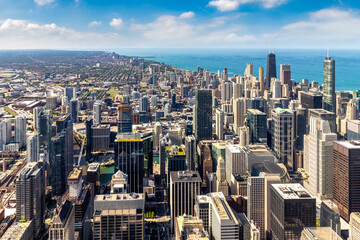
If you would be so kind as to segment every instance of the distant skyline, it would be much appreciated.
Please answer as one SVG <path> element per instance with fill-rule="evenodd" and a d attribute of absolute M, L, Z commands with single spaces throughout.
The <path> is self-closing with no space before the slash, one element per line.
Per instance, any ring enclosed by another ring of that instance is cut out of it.
<path fill-rule="evenodd" d="M 293 49 L 304 48 L 359 49 L 360 29 L 360 1 L 354 0 L 319 0 L 315 1 L 305 0 L 205 0 L 193 1 L 189 0 L 177 1 L 159 0 L 155 1 L 145 0 L 129 0 L 125 1 L 105 0 L 22 0 L 13 1 L 0 0 L 0 49 L 103 49 L 126 48 L 258 48 L 274 49 L 287 48 Z"/>

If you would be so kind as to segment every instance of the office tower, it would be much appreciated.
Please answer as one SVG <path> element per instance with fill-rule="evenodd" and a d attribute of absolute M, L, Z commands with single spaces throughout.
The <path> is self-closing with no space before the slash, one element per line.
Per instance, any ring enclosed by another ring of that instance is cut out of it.
<path fill-rule="evenodd" d="M 330 228 L 328 227 L 322 227 L 318 228 L 314 227 L 312 228 L 306 228 L 302 231 L 300 240 L 316 240 L 325 239 L 338 240 L 342 240 L 344 239 Z"/>
<path fill-rule="evenodd" d="M 96 101 L 93 106 L 93 117 L 94 123 L 95 125 L 100 124 L 101 124 L 101 101 Z"/>
<path fill-rule="evenodd" d="M 74 225 L 75 224 L 74 207 L 72 203 L 70 201 L 66 200 L 62 205 L 59 210 L 57 208 L 55 211 L 55 215 L 49 229 L 49 240 L 64 240 L 73 239 L 74 237 L 75 230 Z"/>
<path fill-rule="evenodd" d="M 330 111 L 335 113 L 336 108 L 336 104 L 335 99 L 336 101 L 335 86 L 335 60 L 328 56 L 328 57 L 325 58 L 323 66 L 323 109 Z"/>
<path fill-rule="evenodd" d="M 329 123 L 330 128 L 331 132 L 336 132 L 336 115 L 332 112 L 327 111 L 323 109 L 310 109 L 308 112 L 308 119 L 310 119 L 312 117 L 321 119 L 325 121 L 328 121 Z"/>
<path fill-rule="evenodd" d="M 50 166 L 49 175 L 49 182 L 52 187 L 53 195 L 58 196 L 63 194 L 66 190 L 66 183 L 68 174 L 71 172 L 74 163 L 73 158 L 73 122 L 69 115 L 63 116 L 54 123 L 52 127 L 54 128 L 55 132 L 55 136 L 52 137 L 50 141 L 49 152 L 49 162 Z"/>
<path fill-rule="evenodd" d="M 322 108 L 323 102 L 323 97 L 320 93 L 314 92 L 300 92 L 300 94 L 299 99 L 302 106 L 307 109 L 317 109 Z"/>
<path fill-rule="evenodd" d="M 256 109 L 262 112 L 267 113 L 267 101 L 262 97 L 255 97 L 257 98 L 244 99 L 245 104 L 246 102 L 247 108 L 248 109 Z"/>
<path fill-rule="evenodd" d="M 195 216 L 199 219 L 203 221 L 203 224 L 205 229 L 209 234 L 209 197 L 206 195 L 199 195 L 196 197 L 196 201 L 194 209 L 195 213 Z"/>
<path fill-rule="evenodd" d="M 221 192 L 225 195 L 223 196 L 229 196 L 229 187 L 228 183 L 226 179 L 225 164 L 224 158 L 221 155 L 218 159 L 218 161 L 216 173 L 216 179 L 217 181 L 216 186 L 216 190 L 217 192 Z"/>
<path fill-rule="evenodd" d="M 170 103 L 166 103 L 164 107 L 164 116 L 166 116 L 171 115 L 172 110 L 171 105 Z"/>
<path fill-rule="evenodd" d="M 39 131 L 39 115 L 41 112 L 42 111 L 42 107 L 35 107 L 33 110 L 33 124 L 34 130 Z"/>
<path fill-rule="evenodd" d="M 100 164 L 96 162 L 92 162 L 94 163 L 90 163 L 88 168 L 87 171 L 87 182 L 90 186 L 90 199 L 91 211 L 91 215 L 93 215 L 94 211 L 94 203 L 95 195 L 100 193 Z"/>
<path fill-rule="evenodd" d="M 156 107 L 158 102 L 157 100 L 157 96 L 155 95 L 151 97 L 150 100 L 150 104 L 152 107 Z"/>
<path fill-rule="evenodd" d="M 18 174 L 16 177 L 16 217 L 17 221 L 33 221 L 33 235 L 36 239 L 38 237 L 42 228 L 44 224 L 45 202 L 45 176 L 44 171 L 42 167 L 42 163 L 36 162 L 31 162 L 26 165 Z"/>
<path fill-rule="evenodd" d="M 320 215 L 320 226 L 323 227 L 329 227 L 333 230 L 338 234 L 341 235 L 341 226 L 339 209 L 338 208 L 332 201 L 328 200 L 325 200 L 321 202 Z"/>
<path fill-rule="evenodd" d="M 236 132 L 238 132 L 238 128 L 244 125 L 245 119 L 246 104 L 245 104 L 243 99 L 239 98 L 233 101 L 234 122 L 235 133 Z"/>
<path fill-rule="evenodd" d="M 91 118 L 87 118 L 85 122 L 86 134 L 86 145 L 85 147 L 86 151 L 86 155 L 85 157 L 88 162 L 92 157 L 93 144 L 92 140 L 93 132 L 92 134 L 93 119 Z"/>
<path fill-rule="evenodd" d="M 281 84 L 283 85 L 287 84 L 290 88 L 291 84 L 291 72 L 290 65 L 288 64 L 281 64 L 280 67 L 280 76 Z"/>
<path fill-rule="evenodd" d="M 79 108 L 79 103 L 77 99 L 72 99 L 70 102 L 70 114 L 71 118 L 75 124 L 76 121 L 77 122 L 78 122 Z"/>
<path fill-rule="evenodd" d="M 144 194 L 131 193 L 133 194 L 119 194 L 101 195 L 97 195 L 95 199 L 94 206 L 95 213 L 93 219 L 93 240 L 110 239 L 136 239 L 143 240 L 145 235 L 144 224 L 145 203 Z"/>
<path fill-rule="evenodd" d="M 237 213 L 237 218 L 239 222 L 239 240 L 256 239 L 260 239 L 260 233 L 259 231 L 253 223 L 249 221 L 249 220 L 244 213 Z"/>
<path fill-rule="evenodd" d="M 65 88 L 65 92 L 64 94 L 68 99 L 68 101 L 72 101 L 71 100 L 76 98 L 76 88 L 68 87 Z"/>
<path fill-rule="evenodd" d="M 195 218 L 192 216 L 184 214 L 184 215 L 177 217 L 175 221 L 175 238 L 176 240 L 187 239 L 194 239 L 205 240 L 209 239 L 208 237 L 208 233 L 204 228 L 203 221 Z"/>
<path fill-rule="evenodd" d="M 277 78 L 276 69 L 276 58 L 274 53 L 269 53 L 267 56 L 267 70 L 266 74 L 265 89 L 270 89 L 271 79 L 273 78 Z"/>
<path fill-rule="evenodd" d="M 360 120 L 348 120 L 347 123 L 347 127 L 346 134 L 347 140 L 360 140 Z"/>
<path fill-rule="evenodd" d="M 260 92 L 260 95 L 263 96 L 265 87 L 265 83 L 264 80 L 265 82 L 264 75 L 264 69 L 261 65 L 259 68 L 259 76 L 260 90 L 259 88 Z"/>
<path fill-rule="evenodd" d="M 27 221 L 17 222 L 12 223 L 12 217 L 11 219 L 10 216 L 5 219 L 4 220 L 4 230 L 2 230 L 2 234 L 1 239 L 8 239 L 6 240 L 13 239 L 19 239 L 21 240 L 34 239 L 33 230 L 33 224 L 35 224 L 31 221 Z"/>
<path fill-rule="evenodd" d="M 142 113 L 147 113 L 148 111 L 149 100 L 147 96 L 144 96 L 140 98 L 139 103 L 139 112 Z"/>
<path fill-rule="evenodd" d="M 211 237 L 211 239 L 223 240 L 228 239 L 239 239 L 239 222 L 236 216 L 236 214 L 231 208 L 225 198 L 221 192 L 219 193 L 209 193 L 210 203 L 209 214 L 210 214 L 209 218 L 210 224 L 209 234 Z"/>
<path fill-rule="evenodd" d="M 196 140 L 194 136 L 192 135 L 185 137 L 185 150 L 187 170 L 194 171 L 195 171 L 196 167 L 195 163 L 196 149 Z"/>
<path fill-rule="evenodd" d="M 296 114 L 296 131 L 295 148 L 301 150 L 303 149 L 304 145 L 304 136 L 307 132 L 307 110 L 300 105 L 301 106 L 299 106 L 295 108 Z"/>
<path fill-rule="evenodd" d="M 132 131 L 132 110 L 131 106 L 127 103 L 122 103 L 118 106 L 117 111 L 118 109 L 117 121 L 118 133 L 131 133 Z"/>
<path fill-rule="evenodd" d="M 12 131 L 11 120 L 2 120 L 0 123 L 0 149 L 2 152 L 5 148 L 5 145 L 9 143 L 12 137 Z"/>
<path fill-rule="evenodd" d="M 240 83 L 233 83 L 233 97 L 232 95 L 233 101 L 241 97 L 242 97 L 242 87 Z"/>
<path fill-rule="evenodd" d="M 144 162 L 144 145 L 140 133 L 135 134 L 118 134 L 114 144 L 115 160 L 115 168 L 123 172 L 128 175 L 129 192 L 143 193 Z"/>
<path fill-rule="evenodd" d="M 40 146 L 40 140 L 39 133 L 38 135 L 37 133 L 33 135 L 28 137 L 27 142 L 26 152 L 27 156 L 27 163 L 40 161 L 39 160 Z"/>
<path fill-rule="evenodd" d="M 111 181 L 111 193 L 127 193 L 128 189 L 128 183 L 127 185 L 128 176 L 124 173 L 122 171 L 118 170 L 115 174 L 113 174 Z"/>
<path fill-rule="evenodd" d="M 218 109 L 216 109 L 216 135 L 217 139 L 222 140 L 224 139 L 224 123 L 225 117 L 224 112 Z"/>
<path fill-rule="evenodd" d="M 67 180 L 69 192 L 69 200 L 74 203 L 76 202 L 81 192 L 83 183 L 82 176 L 82 169 L 76 168 L 74 168 L 69 174 Z"/>
<path fill-rule="evenodd" d="M 223 69 L 222 80 L 223 80 L 227 81 L 228 79 L 228 72 L 227 68 L 225 68 Z"/>
<path fill-rule="evenodd" d="M 249 137 L 249 128 L 246 126 L 244 126 L 240 128 L 239 133 L 239 145 L 243 147 L 244 146 L 246 146 L 250 144 Z"/>
<path fill-rule="evenodd" d="M 293 112 L 288 109 L 277 108 L 272 111 L 272 147 L 275 153 L 282 163 L 284 163 L 288 168 L 292 170 L 296 170 L 296 166 L 293 161 L 294 139 L 294 129 Z"/>
<path fill-rule="evenodd" d="M 222 102 L 225 102 L 230 101 L 230 100 L 233 96 L 233 86 L 232 82 L 227 81 L 223 81 L 221 84 L 221 98 Z"/>
<path fill-rule="evenodd" d="M 281 98 L 282 96 L 282 88 L 280 80 L 276 79 L 275 79 L 273 83 L 273 87 L 272 91 L 273 95 L 272 98 Z"/>
<path fill-rule="evenodd" d="M 354 212 L 350 214 L 350 220 L 349 225 L 350 223 L 349 236 L 349 240 L 353 240 L 360 239 L 360 213 L 358 212 Z"/>
<path fill-rule="evenodd" d="M 57 97 L 55 96 L 51 96 L 53 97 L 46 97 L 46 109 L 52 109 L 52 110 L 56 108 L 57 106 Z"/>
<path fill-rule="evenodd" d="M 184 214 L 193 215 L 195 214 L 194 209 L 195 202 L 196 198 L 200 193 L 201 179 L 199 173 L 196 171 L 174 171 L 170 173 L 170 204 L 171 224 L 171 228 L 174 229 L 174 222 L 175 218 L 179 216 Z"/>
<path fill-rule="evenodd" d="M 26 144 L 26 118 L 22 116 L 18 116 L 16 117 L 15 118 L 15 142 L 18 142 L 20 148 L 24 147 Z"/>
<path fill-rule="evenodd" d="M 91 140 L 90 138 L 91 144 L 92 146 L 91 151 L 97 151 L 107 149 L 111 148 L 110 147 L 110 134 L 111 136 L 110 129 L 110 124 L 103 124 L 99 125 L 95 125 L 91 126 Z"/>
<path fill-rule="evenodd" d="M 246 172 L 246 170 L 245 161 L 242 161 L 242 154 L 243 156 L 242 148 L 238 145 L 226 145 L 225 156 L 226 162 L 225 160 L 226 166 L 226 171 L 225 169 L 227 183 L 230 184 L 232 181 L 232 176 L 241 175 Z M 231 190 L 230 192 L 232 194 L 233 194 Z"/>
<path fill-rule="evenodd" d="M 40 145 L 43 145 L 47 150 L 49 147 L 51 136 L 51 127 L 53 123 L 52 115 L 52 111 L 50 110 L 41 110 L 38 116 L 39 116 L 38 123 L 38 130 L 37 130 L 40 135 Z"/>
<path fill-rule="evenodd" d="M 198 165 L 199 173 L 204 183 L 207 175 L 207 171 L 208 173 L 212 173 L 217 170 L 212 167 L 216 164 L 216 161 L 213 162 L 212 153 L 211 154 L 212 145 L 212 141 L 200 141 L 198 144 L 197 150 L 198 160 Z"/>
<path fill-rule="evenodd" d="M 64 106 L 68 106 L 69 104 L 69 98 L 67 96 L 63 96 L 61 99 L 61 105 Z"/>
<path fill-rule="evenodd" d="M 267 115 L 264 113 L 256 109 L 249 109 L 247 112 L 247 125 L 249 129 L 249 139 L 250 143 L 266 143 L 267 139 Z"/>
<path fill-rule="evenodd" d="M 358 118 L 357 109 L 356 104 L 353 99 L 350 99 L 347 105 L 346 110 L 346 119 L 349 120 L 357 120 Z"/>
<path fill-rule="evenodd" d="M 98 92 L 94 91 L 90 93 L 90 97 L 92 101 L 95 101 L 97 98 L 97 93 Z"/>
<path fill-rule="evenodd" d="M 253 74 L 253 63 L 247 63 L 246 69 L 244 73 L 244 76 L 250 76 L 248 75 L 252 76 Z"/>
<path fill-rule="evenodd" d="M 304 137 L 304 166 L 309 175 L 308 180 L 303 184 L 312 195 L 317 196 L 321 199 L 331 199 L 333 190 L 333 153 L 332 155 L 333 142 L 337 140 L 337 134 L 331 131 L 329 122 L 318 117 L 310 116 L 310 129 L 309 134 Z M 315 109 L 310 111 L 316 111 Z"/>
<path fill-rule="evenodd" d="M 360 177 L 359 179 L 360 171 L 360 141 L 337 141 L 339 142 L 334 142 L 333 149 L 334 168 L 333 171 L 334 176 L 333 179 L 333 202 L 339 207 L 340 215 L 343 218 L 347 221 L 351 220 L 350 219 L 350 214 L 353 212 L 360 212 L 360 205 L 358 204 L 360 201 Z"/>
<path fill-rule="evenodd" d="M 293 184 L 271 184 L 270 200 L 270 227 L 272 235 L 272 239 L 300 239 L 302 230 L 307 227 L 316 227 L 316 199 L 310 195 L 305 188 L 299 184 L 295 183 Z"/>
<path fill-rule="evenodd" d="M 194 127 L 195 137 L 197 141 L 207 140 L 211 140 L 212 138 L 212 94 L 211 90 L 197 90 L 195 93 L 195 97 L 194 118 Z"/>

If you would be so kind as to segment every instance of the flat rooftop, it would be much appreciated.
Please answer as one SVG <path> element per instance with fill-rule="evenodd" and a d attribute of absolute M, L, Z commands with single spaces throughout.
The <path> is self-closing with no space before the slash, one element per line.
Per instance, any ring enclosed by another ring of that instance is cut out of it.
<path fill-rule="evenodd" d="M 360 140 L 354 140 L 350 141 L 336 141 L 336 143 L 348 149 L 360 149 Z"/>
<path fill-rule="evenodd" d="M 196 171 L 173 171 L 171 172 L 170 173 L 170 177 L 173 183 L 174 182 L 202 182 L 202 181 L 198 172 Z"/>
<path fill-rule="evenodd" d="M 295 183 L 291 183 L 287 184 L 272 184 L 272 187 L 281 195 L 283 199 L 315 199 L 301 184 Z"/>
<path fill-rule="evenodd" d="M 337 240 L 342 240 L 342 238 L 335 233 L 330 227 L 319 227 L 317 228 L 305 228 L 304 231 L 308 233 L 313 239 L 320 240 L 330 240 L 328 239 Z"/>
<path fill-rule="evenodd" d="M 102 201 L 108 201 L 125 200 L 134 200 L 143 199 L 144 197 L 144 195 L 143 194 L 131 193 L 129 194 L 115 194 L 97 195 L 95 197 L 95 201 L 101 202 Z"/>
<path fill-rule="evenodd" d="M 248 113 L 249 112 L 254 115 L 267 115 L 265 113 L 257 109 L 248 109 Z"/>

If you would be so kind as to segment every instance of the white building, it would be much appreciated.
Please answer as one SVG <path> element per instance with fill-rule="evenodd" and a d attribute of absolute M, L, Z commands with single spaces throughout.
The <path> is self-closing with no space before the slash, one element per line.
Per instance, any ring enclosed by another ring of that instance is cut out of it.
<path fill-rule="evenodd" d="M 19 143 L 19 147 L 21 148 L 25 146 L 26 144 L 26 118 L 22 116 L 17 116 L 15 119 L 15 141 Z"/>

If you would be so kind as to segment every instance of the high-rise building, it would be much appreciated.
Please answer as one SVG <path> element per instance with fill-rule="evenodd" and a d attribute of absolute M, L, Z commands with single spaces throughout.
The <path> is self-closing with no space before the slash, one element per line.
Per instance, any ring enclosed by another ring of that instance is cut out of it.
<path fill-rule="evenodd" d="M 20 148 L 24 147 L 26 144 L 26 118 L 22 116 L 18 116 L 16 117 L 15 118 L 15 142 L 18 142 Z"/>
<path fill-rule="evenodd" d="M 130 193 L 132 194 L 119 194 L 101 195 L 97 195 L 94 202 L 93 232 L 93 240 L 112 239 L 134 239 L 143 240 L 145 235 L 144 224 L 145 203 L 144 194 Z"/>
<path fill-rule="evenodd" d="M 226 167 L 225 171 L 227 183 L 229 184 L 231 183 L 232 175 L 237 176 L 235 175 L 240 175 L 244 173 L 246 168 L 245 163 L 245 161 L 242 161 L 242 156 L 244 155 L 242 151 L 242 148 L 238 145 L 226 145 L 225 155 L 224 155 L 226 160 L 225 163 L 226 163 Z"/>
<path fill-rule="evenodd" d="M 76 98 L 76 88 L 68 87 L 66 87 L 65 90 L 64 94 L 68 99 L 68 101 L 70 101 L 75 98 Z"/>
<path fill-rule="evenodd" d="M 228 72 L 227 68 L 225 68 L 223 69 L 222 80 L 223 80 L 227 81 L 228 79 Z"/>
<path fill-rule="evenodd" d="M 346 110 L 346 119 L 349 120 L 357 120 L 358 118 L 358 116 L 356 104 L 353 99 L 350 99 L 347 105 Z"/>
<path fill-rule="evenodd" d="M 69 115 L 65 115 L 67 116 L 63 116 L 54 123 L 52 127 L 54 128 L 55 134 L 51 139 L 49 149 L 50 147 L 49 158 L 50 169 L 49 172 L 49 182 L 52 187 L 53 195 L 57 196 L 61 195 L 66 191 L 67 183 L 67 176 L 71 171 L 73 167 L 74 162 L 73 157 L 73 122 Z"/>
<path fill-rule="evenodd" d="M 303 107 L 307 109 L 317 109 L 322 108 L 323 102 L 323 95 L 317 92 L 300 92 L 299 97 L 300 102 L 302 106 Z"/>
<path fill-rule="evenodd" d="M 315 240 L 326 239 L 336 240 L 340 240 L 344 239 L 329 227 L 319 227 L 317 228 L 313 227 L 311 228 L 306 228 L 302 231 L 301 238 L 300 240 Z"/>
<path fill-rule="evenodd" d="M 175 171 L 170 173 L 170 204 L 171 224 L 172 230 L 174 227 L 174 222 L 175 218 L 186 213 L 186 214 L 190 215 L 194 215 L 195 213 L 194 209 L 196 197 L 200 194 L 201 179 L 199 173 L 196 171 Z"/>
<path fill-rule="evenodd" d="M 144 143 L 140 133 L 135 133 L 133 134 L 118 134 L 114 144 L 115 158 L 115 168 L 121 171 L 128 175 L 129 192 L 143 193 L 144 162 Z"/>
<path fill-rule="evenodd" d="M 296 128 L 295 149 L 302 150 L 304 146 L 304 136 L 307 132 L 307 110 L 300 105 L 301 106 L 296 107 L 295 109 L 296 115 L 296 119 L 295 117 Z"/>
<path fill-rule="evenodd" d="M 216 135 L 217 139 L 222 140 L 224 139 L 224 124 L 225 116 L 224 112 L 219 109 L 216 109 Z"/>
<path fill-rule="evenodd" d="M 45 176 L 42 164 L 42 162 L 31 162 L 26 165 L 18 174 L 16 178 L 16 217 L 17 221 L 33 221 L 33 235 L 36 239 L 38 237 L 42 229 L 44 224 L 45 204 Z"/>
<path fill-rule="evenodd" d="M 239 239 L 239 222 L 235 212 L 231 208 L 226 200 L 224 195 L 220 192 L 221 193 L 210 193 L 209 196 L 210 200 L 209 215 L 209 225 L 210 223 L 209 234 L 211 239 L 222 240 L 229 239 L 227 240 L 234 239 Z"/>
<path fill-rule="evenodd" d="M 196 153 L 196 140 L 194 136 L 192 135 L 185 137 L 185 144 L 186 160 L 187 170 L 194 171 L 195 171 L 196 167 L 195 163 L 196 163 L 195 159 Z"/>
<path fill-rule="evenodd" d="M 350 219 L 350 214 L 353 212 L 360 212 L 360 177 L 359 179 L 360 171 L 360 141 L 335 141 L 333 145 L 333 156 L 334 162 L 333 175 L 334 173 L 333 182 L 333 201 L 338 207 L 340 212 L 340 216 L 347 221 L 351 220 Z"/>
<path fill-rule="evenodd" d="M 50 97 L 46 97 L 46 109 L 55 109 L 57 106 L 57 98 L 56 96 L 52 96 Z"/>
<path fill-rule="evenodd" d="M 195 93 L 195 97 L 194 118 L 194 127 L 195 137 L 197 141 L 207 140 L 211 140 L 212 138 L 212 94 L 211 90 L 197 90 Z"/>
<path fill-rule="evenodd" d="M 281 81 L 277 79 L 276 78 L 273 82 L 273 86 L 272 93 L 273 93 L 272 98 L 281 98 L 282 96 L 282 88 Z"/>
<path fill-rule="evenodd" d="M 122 104 L 118 105 L 118 112 L 117 121 L 118 133 L 131 133 L 132 131 L 132 110 L 131 106 L 127 103 L 120 103 Z"/>
<path fill-rule="evenodd" d="M 93 117 L 94 123 L 95 125 L 100 124 L 101 124 L 101 101 L 96 101 L 93 106 Z"/>
<path fill-rule="evenodd" d="M 336 104 L 335 83 L 335 60 L 330 57 L 326 57 L 324 61 L 323 68 L 323 109 L 333 112 L 335 112 L 336 108 Z"/>
<path fill-rule="evenodd" d="M 147 96 L 144 96 L 140 98 L 139 103 L 139 112 L 142 113 L 146 113 L 148 112 L 149 104 L 149 100 Z"/>
<path fill-rule="evenodd" d="M 264 69 L 261 65 L 259 68 L 259 75 L 260 91 L 260 95 L 263 96 L 265 87 L 265 83 L 264 80 L 265 82 L 264 75 Z"/>
<path fill-rule="evenodd" d="M 5 148 L 5 145 L 9 143 L 12 137 L 12 131 L 11 120 L 2 120 L 0 123 L 0 149 L 2 152 Z"/>
<path fill-rule="evenodd" d="M 293 112 L 289 109 L 276 108 L 272 112 L 272 147 L 275 153 L 281 161 L 283 163 L 291 170 L 296 169 L 296 165 L 294 163 L 293 159 L 294 159 L 293 155 L 294 147 L 294 129 Z"/>
<path fill-rule="evenodd" d="M 175 240 L 190 239 L 209 240 L 208 233 L 205 229 L 202 220 L 192 216 L 184 214 L 185 215 L 180 216 L 175 219 Z"/>
<path fill-rule="evenodd" d="M 209 197 L 206 195 L 198 195 L 196 198 L 195 209 L 194 207 L 195 214 L 197 218 L 202 220 L 205 229 L 209 234 Z"/>
<path fill-rule="evenodd" d="M 27 142 L 26 152 L 27 154 L 27 161 L 28 163 L 32 162 L 36 162 L 39 161 L 40 145 L 40 140 L 39 133 L 38 135 L 37 133 L 33 135 L 28 137 Z"/>
<path fill-rule="evenodd" d="M 246 70 L 245 68 L 244 76 L 252 76 L 253 74 L 253 63 L 247 63 Z"/>
<path fill-rule="evenodd" d="M 70 102 L 70 114 L 71 118 L 75 124 L 76 121 L 77 122 L 78 122 L 79 110 L 79 103 L 77 99 L 72 99 Z"/>
<path fill-rule="evenodd" d="M 316 227 L 316 198 L 312 197 L 308 191 L 304 187 L 296 183 L 291 184 L 272 184 L 270 192 L 270 226 L 272 237 L 272 239 L 300 239 L 302 230 L 307 227 Z"/>
<path fill-rule="evenodd" d="M 247 112 L 247 125 L 249 128 L 249 139 L 250 143 L 266 143 L 267 139 L 267 115 L 264 113 L 256 109 L 249 109 Z"/>
<path fill-rule="evenodd" d="M 234 125 L 235 131 L 236 132 L 238 132 L 239 127 L 241 127 L 244 125 L 246 113 L 246 105 L 244 100 L 240 98 L 238 98 L 233 101 Z"/>
<path fill-rule="evenodd" d="M 230 100 L 233 96 L 233 83 L 229 81 L 223 81 L 221 84 L 221 98 L 222 102 L 225 102 L 230 101 Z"/>
<path fill-rule="evenodd" d="M 272 78 L 276 78 L 277 77 L 276 70 L 276 58 L 274 53 L 269 53 L 267 57 L 267 67 L 266 76 L 265 87 L 266 89 L 270 89 L 271 81 Z"/>
<path fill-rule="evenodd" d="M 304 137 L 304 167 L 310 176 L 304 183 L 304 185 L 312 195 L 317 196 L 322 199 L 331 199 L 333 190 L 333 155 L 332 151 L 333 145 L 333 141 L 337 141 L 337 134 L 331 131 L 329 122 L 318 117 L 310 116 L 310 129 L 309 134 Z M 315 109 L 311 111 L 316 111 Z"/>
<path fill-rule="evenodd" d="M 290 65 L 288 64 L 281 64 L 280 67 L 280 76 L 281 84 L 283 85 L 287 84 L 290 88 L 291 80 L 291 72 Z"/>
<path fill-rule="evenodd" d="M 219 156 L 218 161 L 216 173 L 216 181 L 217 179 L 216 186 L 216 191 L 218 192 L 222 192 L 225 196 L 229 196 L 229 187 L 228 183 L 226 179 L 225 164 L 224 158 L 221 156 Z"/>
<path fill-rule="evenodd" d="M 323 227 L 329 227 L 334 230 L 337 234 L 341 235 L 341 228 L 340 215 L 338 207 L 330 200 L 325 200 L 321 202 L 320 215 L 320 226 Z"/>
<path fill-rule="evenodd" d="M 360 239 L 360 213 L 358 212 L 354 212 L 350 214 L 350 220 L 349 225 L 350 223 L 349 236 L 349 240 L 353 240 Z"/>
<path fill-rule="evenodd" d="M 52 240 L 65 240 L 72 239 L 74 238 L 75 228 L 74 229 L 75 221 L 74 207 L 73 205 L 70 201 L 66 200 L 55 215 L 49 229 L 49 239 Z"/>

